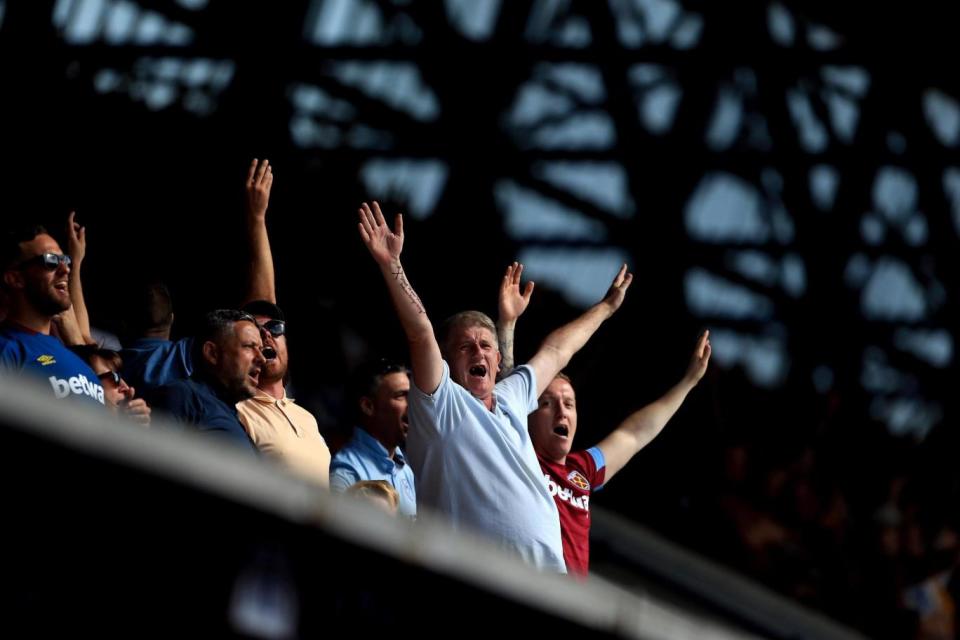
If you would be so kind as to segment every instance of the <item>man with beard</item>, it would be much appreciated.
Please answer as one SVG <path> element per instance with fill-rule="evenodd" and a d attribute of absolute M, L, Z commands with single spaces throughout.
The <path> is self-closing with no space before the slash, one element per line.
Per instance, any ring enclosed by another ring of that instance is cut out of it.
<path fill-rule="evenodd" d="M 416 518 L 416 492 L 413 472 L 401 448 L 405 443 L 408 428 L 407 403 L 410 386 L 408 372 L 404 366 L 387 360 L 365 363 L 357 369 L 349 385 L 348 400 L 356 415 L 357 422 L 351 440 L 336 453 L 331 464 L 330 483 L 333 490 L 344 491 L 357 482 L 382 480 L 388 482 L 399 494 L 399 514 L 411 518 Z"/>
<path fill-rule="evenodd" d="M 238 416 L 252 442 L 266 456 L 325 487 L 329 486 L 330 452 L 319 430 L 318 423 L 312 414 L 294 403 L 294 399 L 286 395 L 284 384 L 288 369 L 288 354 L 285 316 L 277 305 L 267 300 L 255 300 L 244 305 L 243 310 L 253 315 L 260 326 L 265 363 L 261 369 L 258 385 L 251 398 L 241 401 L 237 406 Z"/>
<path fill-rule="evenodd" d="M 0 327 L 0 368 L 28 373 L 46 379 L 57 398 L 77 398 L 104 406 L 104 390 L 96 375 L 84 361 L 68 349 L 58 338 L 51 336 L 51 327 L 55 317 L 70 308 L 69 279 L 71 258 L 63 253 L 58 244 L 41 226 L 27 226 L 5 232 L 0 245 L 0 266 L 3 270 L 2 283 L 7 305 L 7 318 Z"/>
<path fill-rule="evenodd" d="M 574 320 L 550 333 L 531 360 L 497 383 L 495 377 L 501 361 L 495 324 L 486 315 L 475 311 L 461 312 L 446 322 L 439 342 L 424 307 L 406 277 L 400 259 L 404 239 L 402 217 L 397 215 L 393 232 L 386 223 L 377 202 L 371 207 L 364 203 L 359 212 L 359 233 L 381 272 L 407 338 L 411 356 L 413 379 L 409 400 L 410 428 L 408 451 L 416 474 L 419 503 L 445 515 L 454 528 L 480 532 L 502 549 L 515 554 L 539 569 L 565 572 L 557 507 L 546 488 L 527 427 L 527 414 L 535 409 L 538 396 L 607 318 L 619 308 L 632 279 L 623 264 L 603 299 Z"/>
<path fill-rule="evenodd" d="M 238 415 L 248 435 L 257 448 L 269 458 L 325 487 L 329 486 L 330 452 L 313 415 L 298 405 L 286 393 L 289 362 L 285 315 L 277 305 L 274 264 L 266 224 L 266 217 L 273 180 L 273 173 L 268 161 L 254 159 L 249 169 L 245 186 L 247 241 L 250 256 L 246 300 L 242 309 L 255 317 L 260 327 L 264 348 L 265 364 L 261 371 L 258 387 L 253 397 L 237 404 Z"/>
<path fill-rule="evenodd" d="M 195 337 L 193 360 L 195 367 L 193 375 L 187 379 L 178 380 L 159 389 L 155 408 L 166 412 L 176 421 L 201 431 L 225 438 L 237 445 L 252 452 L 257 451 L 238 418 L 236 404 L 256 395 L 260 373 L 266 362 L 262 352 L 263 344 L 258 323 L 252 315 L 238 310 L 218 310 L 206 314 L 201 330 Z"/>

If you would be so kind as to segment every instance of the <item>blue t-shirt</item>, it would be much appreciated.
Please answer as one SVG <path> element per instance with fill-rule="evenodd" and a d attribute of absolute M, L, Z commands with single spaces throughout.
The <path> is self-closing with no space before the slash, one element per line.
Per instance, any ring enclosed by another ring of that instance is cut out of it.
<path fill-rule="evenodd" d="M 495 386 L 493 411 L 451 379 L 447 363 L 443 361 L 441 383 L 431 396 L 413 386 L 410 391 L 408 413 L 410 421 L 407 450 L 416 478 L 419 505 L 441 512 L 448 517 L 454 527 L 471 529 L 486 535 L 501 547 L 517 554 L 539 569 L 565 572 L 558 510 L 548 490 L 527 429 L 527 415 L 537 407 L 535 373 L 528 365 L 520 366 Z"/>
<path fill-rule="evenodd" d="M 95 372 L 79 357 L 70 350 L 56 337 L 39 333 L 11 323 L 0 325 L 0 368 L 13 372 L 22 372 L 28 375 L 46 380 L 57 399 L 74 398 L 104 406 L 104 390 Z"/>
<path fill-rule="evenodd" d="M 341 492 L 357 482 L 368 480 L 384 480 L 390 483 L 399 493 L 399 514 L 412 518 L 416 517 L 416 496 L 414 474 L 399 447 L 395 450 L 393 460 L 389 457 L 386 448 L 377 440 L 362 428 L 355 427 L 353 437 L 333 458 L 330 465 L 330 488 Z"/>
<path fill-rule="evenodd" d="M 191 378 L 176 381 L 157 390 L 155 397 L 155 408 L 166 413 L 177 422 L 199 431 L 225 438 L 230 442 L 254 453 L 257 451 L 238 418 L 236 406 L 223 400 L 209 384 L 196 378 Z"/>
<path fill-rule="evenodd" d="M 194 338 L 184 338 L 175 342 L 157 338 L 138 338 L 119 351 L 123 362 L 121 373 L 128 384 L 144 392 L 191 376 L 193 372 L 192 349 Z"/>

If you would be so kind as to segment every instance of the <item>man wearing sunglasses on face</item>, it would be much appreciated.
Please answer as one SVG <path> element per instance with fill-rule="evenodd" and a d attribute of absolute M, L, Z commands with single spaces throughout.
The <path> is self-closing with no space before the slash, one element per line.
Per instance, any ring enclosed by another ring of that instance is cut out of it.
<path fill-rule="evenodd" d="M 69 256 L 64 255 L 57 242 L 40 225 L 27 225 L 5 231 L 0 240 L 0 267 L 2 271 L 2 285 L 8 307 L 7 318 L 0 327 L 0 369 L 27 373 L 46 380 L 57 398 L 73 398 L 104 405 L 104 389 L 95 374 L 85 362 L 69 350 L 58 338 L 51 336 L 51 328 L 54 318 L 71 307 L 68 282 L 71 261 Z"/>
<path fill-rule="evenodd" d="M 135 397 L 135 388 L 128 385 L 119 372 L 123 363 L 118 352 L 113 350 L 102 348 L 94 344 L 87 344 L 70 347 L 74 352 L 88 363 L 97 376 L 104 389 L 104 398 L 106 407 L 117 415 L 121 415 L 132 421 L 145 426 L 149 426 L 150 422 L 151 409 L 144 399 Z"/>
<path fill-rule="evenodd" d="M 318 424 L 313 415 L 295 403 L 293 398 L 287 397 L 284 384 L 288 369 L 288 352 L 284 314 L 276 304 L 263 300 L 256 300 L 245 305 L 242 309 L 255 317 L 261 329 L 265 362 L 261 370 L 255 396 L 237 404 L 238 416 L 251 440 L 264 455 L 325 487 L 329 486 L 330 453 L 325 441 L 320 434 Z"/>
<path fill-rule="evenodd" d="M 298 405 L 285 392 L 288 370 L 288 350 L 285 315 L 277 305 L 273 259 L 266 224 L 266 216 L 273 179 L 272 168 L 267 160 L 254 159 L 249 168 L 245 186 L 247 241 L 250 258 L 247 282 L 246 303 L 240 308 L 255 317 L 261 329 L 265 362 L 261 370 L 255 396 L 237 404 L 238 416 L 248 435 L 260 452 L 269 458 L 324 487 L 329 487 L 330 452 L 313 415 Z"/>

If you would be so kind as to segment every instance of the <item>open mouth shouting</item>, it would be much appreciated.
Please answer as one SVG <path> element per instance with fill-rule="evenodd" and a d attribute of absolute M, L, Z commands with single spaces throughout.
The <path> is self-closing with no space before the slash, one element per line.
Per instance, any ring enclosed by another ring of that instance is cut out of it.
<path fill-rule="evenodd" d="M 569 438 L 569 428 L 565 425 L 558 425 L 554 427 L 553 432 L 556 435 L 564 439 Z"/>
<path fill-rule="evenodd" d="M 268 346 L 264 346 L 261 352 L 263 356 L 267 361 L 271 361 L 276 359 L 277 355 L 276 350 L 272 347 Z"/>
<path fill-rule="evenodd" d="M 54 282 L 53 285 L 54 295 L 62 299 L 69 299 L 69 289 L 68 280 L 64 278 Z"/>
<path fill-rule="evenodd" d="M 481 378 L 485 378 L 487 374 L 487 368 L 485 364 L 475 364 L 469 368 L 468 372 L 471 377 Z"/>

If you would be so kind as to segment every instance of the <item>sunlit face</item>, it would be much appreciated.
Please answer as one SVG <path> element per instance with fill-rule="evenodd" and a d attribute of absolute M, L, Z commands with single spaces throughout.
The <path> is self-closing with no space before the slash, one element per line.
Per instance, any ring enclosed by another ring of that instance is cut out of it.
<path fill-rule="evenodd" d="M 31 240 L 20 244 L 22 252 L 21 262 L 22 266 L 16 269 L 20 273 L 23 298 L 37 310 L 45 315 L 53 316 L 70 308 L 71 304 L 68 282 L 70 268 L 62 262 L 52 271 L 34 259 L 45 253 L 63 254 L 55 239 L 46 234 L 40 234 Z"/>
<path fill-rule="evenodd" d="M 493 392 L 501 356 L 498 349 L 496 337 L 489 329 L 481 326 L 460 326 L 452 329 L 447 340 L 447 359 L 452 379 L 465 388 L 475 397 L 484 402 L 488 409 L 492 407 Z"/>
<path fill-rule="evenodd" d="M 393 446 L 404 446 L 409 426 L 407 411 L 410 386 L 408 375 L 404 372 L 394 372 L 382 376 L 380 383 L 372 396 L 364 398 L 362 407 L 369 420 L 371 431 L 375 433 L 382 443 L 389 448 Z"/>
<path fill-rule="evenodd" d="M 209 356 L 204 355 L 213 368 L 215 376 L 231 397 L 239 400 L 253 397 L 256 393 L 261 370 L 266 361 L 262 354 L 262 342 L 259 329 L 254 323 L 246 321 L 238 321 L 233 323 L 233 331 L 226 336 L 220 344 L 210 343 L 213 347 Z"/>
<path fill-rule="evenodd" d="M 528 416 L 528 427 L 535 449 L 540 456 L 554 462 L 564 462 L 571 449 L 577 426 L 577 413 L 575 393 L 570 383 L 561 378 L 555 378 L 539 398 L 537 410 Z"/>
<path fill-rule="evenodd" d="M 261 370 L 259 380 L 261 386 L 284 380 L 288 367 L 288 356 L 286 334 L 275 338 L 269 331 L 261 330 L 261 337 L 263 344 L 263 354 L 265 358 L 265 363 Z M 272 319 L 268 316 L 258 315 L 256 319 L 261 326 Z"/>
<path fill-rule="evenodd" d="M 97 355 L 92 355 L 90 359 L 90 366 L 97 375 L 104 390 L 104 399 L 106 406 L 116 412 L 121 406 L 133 399 L 135 391 L 121 377 L 118 385 L 112 373 L 117 370 L 110 361 Z"/>

